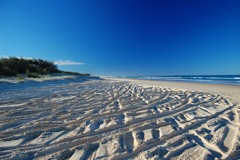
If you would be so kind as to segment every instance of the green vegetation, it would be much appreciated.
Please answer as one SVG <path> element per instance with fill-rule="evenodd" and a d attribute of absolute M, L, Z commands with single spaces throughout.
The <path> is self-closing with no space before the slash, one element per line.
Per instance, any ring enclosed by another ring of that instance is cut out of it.
<path fill-rule="evenodd" d="M 57 66 L 52 62 L 40 59 L 27 59 L 21 58 L 12 57 L 8 58 L 0 58 L 0 77 L 13 76 L 17 77 L 18 80 L 22 80 L 26 77 L 33 78 L 39 78 L 42 76 L 40 75 L 45 75 L 55 73 L 62 75 L 67 75 L 86 76 L 90 76 L 90 74 L 85 74 L 74 72 L 64 71 L 58 70 Z"/>
<path fill-rule="evenodd" d="M 19 74 L 18 73 L 17 78 L 19 81 L 24 80 L 24 76 Z"/>
<path fill-rule="evenodd" d="M 22 76 L 19 74 L 25 74 L 29 77 L 37 78 L 41 77 L 38 75 L 43 75 L 51 73 L 58 73 L 60 72 L 57 67 L 53 62 L 45 61 L 47 60 L 37 59 L 27 59 L 21 58 L 12 57 L 8 58 L 1 58 L 0 61 L 0 76 L 16 76 L 21 79 Z"/>
<path fill-rule="evenodd" d="M 75 75 L 82 76 L 90 76 L 90 74 L 86 74 L 85 72 L 85 74 L 76 72 L 62 71 L 61 71 L 58 73 L 65 74 Z"/>

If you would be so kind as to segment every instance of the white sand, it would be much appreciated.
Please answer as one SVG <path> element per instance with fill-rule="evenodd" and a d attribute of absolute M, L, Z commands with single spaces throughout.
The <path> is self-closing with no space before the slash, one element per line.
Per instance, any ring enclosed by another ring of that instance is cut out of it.
<path fill-rule="evenodd" d="M 105 80 L 96 80 L 84 82 L 75 81 L 50 85 L 41 85 L 29 88 L 28 87 L 14 88 L 15 85 L 6 90 L 0 90 L 0 159 L 93 159 L 215 159 L 235 159 L 240 158 L 240 138 L 239 129 L 240 125 L 239 121 L 240 107 L 240 87 L 234 86 L 163 82 L 123 79 L 109 79 Z M 4 84 L 6 88 L 9 84 Z"/>

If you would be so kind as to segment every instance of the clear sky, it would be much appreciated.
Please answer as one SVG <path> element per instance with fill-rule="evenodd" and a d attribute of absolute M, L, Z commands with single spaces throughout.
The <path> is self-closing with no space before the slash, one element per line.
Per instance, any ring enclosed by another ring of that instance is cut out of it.
<path fill-rule="evenodd" d="M 173 0 L 135 0 L 74 0 L 0 0 L 0 56 L 8 56 L 42 58 L 52 61 L 56 61 L 60 69 L 89 73 L 97 75 L 165 75 L 202 74 L 240 74 L 240 0 Z"/>

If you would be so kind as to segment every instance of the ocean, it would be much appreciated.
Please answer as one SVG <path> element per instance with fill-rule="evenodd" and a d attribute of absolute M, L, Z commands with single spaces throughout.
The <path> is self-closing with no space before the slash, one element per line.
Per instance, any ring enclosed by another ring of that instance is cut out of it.
<path fill-rule="evenodd" d="M 169 76 L 154 76 L 148 75 L 150 76 L 125 76 L 125 78 L 132 78 L 150 80 L 155 80 L 166 81 L 183 82 L 201 83 L 210 84 L 220 84 L 231 85 L 235 85 L 240 86 L 240 75 L 193 75 Z"/>

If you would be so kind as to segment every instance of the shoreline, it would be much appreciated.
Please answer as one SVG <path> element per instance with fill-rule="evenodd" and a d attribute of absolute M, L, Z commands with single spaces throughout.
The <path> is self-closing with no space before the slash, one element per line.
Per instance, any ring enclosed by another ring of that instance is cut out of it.
<path fill-rule="evenodd" d="M 150 80 L 145 80 L 130 78 L 116 78 L 102 77 L 103 79 L 120 81 L 124 81 L 129 83 L 132 84 L 140 85 L 144 87 L 164 87 L 174 89 L 180 89 L 193 91 L 208 92 L 212 93 L 221 94 L 230 97 L 235 101 L 240 104 L 240 86 L 229 85 L 221 84 L 205 84 L 201 83 L 183 82 L 174 82 L 170 81 Z"/>
<path fill-rule="evenodd" d="M 126 78 L 144 80 L 165 81 L 168 82 L 183 82 L 190 83 L 209 84 L 214 84 L 227 85 L 240 86 L 240 75 L 173 75 L 171 76 L 135 76 L 115 77 L 112 78 Z"/>

